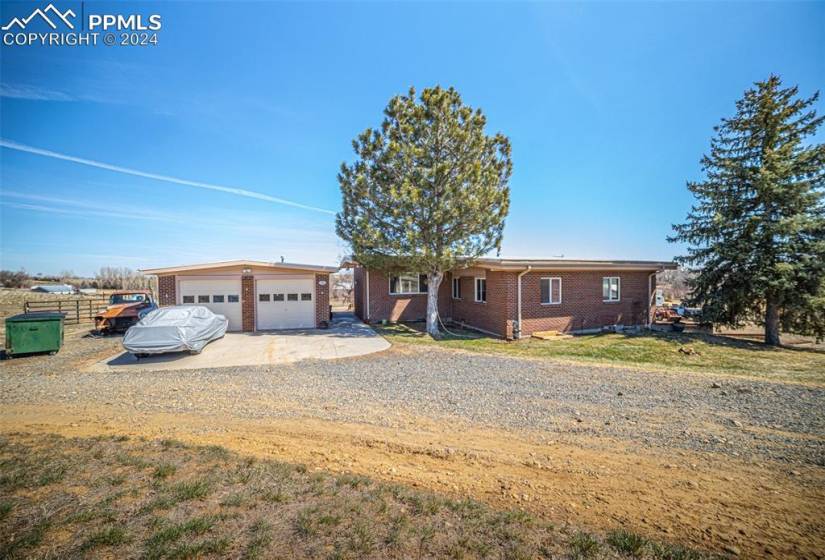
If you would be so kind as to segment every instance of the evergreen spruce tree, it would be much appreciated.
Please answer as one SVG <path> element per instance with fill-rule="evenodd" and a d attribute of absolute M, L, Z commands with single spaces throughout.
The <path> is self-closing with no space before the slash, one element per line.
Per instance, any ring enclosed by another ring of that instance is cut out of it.
<path fill-rule="evenodd" d="M 825 330 L 825 144 L 814 144 L 809 141 L 823 121 L 812 107 L 818 98 L 818 92 L 807 99 L 797 98 L 798 87 L 783 88 L 779 77 L 772 76 L 748 90 L 736 104 L 736 115 L 717 126 L 709 154 L 701 159 L 705 180 L 686 185 L 697 199 L 684 224 L 674 225 L 675 235 L 668 240 L 688 243 L 688 254 L 676 259 L 689 268 L 698 269 L 691 283 L 691 304 L 703 306 L 706 318 L 723 325 L 736 326 L 750 320 L 764 325 L 766 344 L 780 345 L 780 329 L 823 337 Z"/>
<path fill-rule="evenodd" d="M 468 266 L 475 259 L 500 246 L 504 221 L 509 209 L 509 180 L 512 169 L 509 140 L 502 134 L 485 135 L 486 119 L 481 111 L 464 105 L 457 90 L 436 87 L 423 90 L 418 101 L 412 88 L 406 96 L 397 96 L 390 100 L 380 129 L 367 129 L 352 143 L 358 158 L 352 165 L 342 164 L 338 177 L 343 200 L 343 208 L 336 218 L 336 229 L 339 236 L 350 244 L 355 259 L 361 264 L 391 273 L 404 271 L 426 273 L 428 278 L 427 331 L 432 335 L 438 335 L 437 293 L 445 272 L 457 266 Z"/>

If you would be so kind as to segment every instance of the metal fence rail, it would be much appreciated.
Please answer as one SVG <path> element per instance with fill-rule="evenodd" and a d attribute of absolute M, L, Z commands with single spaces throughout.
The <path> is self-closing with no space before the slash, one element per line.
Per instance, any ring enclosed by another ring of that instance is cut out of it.
<path fill-rule="evenodd" d="M 78 324 L 82 322 L 93 321 L 96 315 L 107 307 L 108 303 L 108 298 L 45 300 L 28 301 L 24 302 L 24 312 L 59 312 L 65 314 L 65 322 Z"/>

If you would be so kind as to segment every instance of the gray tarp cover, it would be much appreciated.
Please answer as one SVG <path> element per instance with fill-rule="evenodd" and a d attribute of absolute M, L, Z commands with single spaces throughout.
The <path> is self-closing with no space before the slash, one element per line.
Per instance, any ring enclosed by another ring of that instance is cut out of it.
<path fill-rule="evenodd" d="M 200 352 L 207 343 L 224 336 L 229 322 L 225 316 L 216 314 L 204 306 L 175 306 L 162 308 L 152 311 L 127 331 L 123 339 L 123 347 L 134 354 L 153 354 L 182 351 Z"/>

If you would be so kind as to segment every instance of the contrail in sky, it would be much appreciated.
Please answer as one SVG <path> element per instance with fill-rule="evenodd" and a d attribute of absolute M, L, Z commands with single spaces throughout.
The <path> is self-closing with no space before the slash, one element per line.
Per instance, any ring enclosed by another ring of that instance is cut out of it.
<path fill-rule="evenodd" d="M 18 151 L 52 158 L 124 174 L 160 181 L 225 193 L 303 209 L 322 213 L 334 215 L 334 211 L 307 205 L 257 192 L 239 188 L 207 183 L 147 172 L 82 158 L 21 144 L 4 138 L 0 138 L 0 147 Z"/>

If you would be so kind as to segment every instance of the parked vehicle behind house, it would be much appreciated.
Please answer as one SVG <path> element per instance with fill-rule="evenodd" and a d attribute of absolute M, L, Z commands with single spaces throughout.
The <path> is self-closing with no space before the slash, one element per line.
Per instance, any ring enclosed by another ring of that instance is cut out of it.
<path fill-rule="evenodd" d="M 228 320 L 225 316 L 214 313 L 204 306 L 186 306 L 166 307 L 152 311 L 139 322 L 128 330 L 123 340 L 123 347 L 138 358 L 154 354 L 189 351 L 191 353 L 199 353 L 210 342 L 224 336 L 228 326 Z"/>
<path fill-rule="evenodd" d="M 702 317 L 703 311 L 701 307 L 683 307 L 683 317 L 689 318 L 698 319 Z"/>
<path fill-rule="evenodd" d="M 149 290 L 120 290 L 112 293 L 109 298 L 109 304 L 106 309 L 95 317 L 95 327 L 98 332 L 103 333 L 124 332 L 146 315 L 158 307 Z"/>

